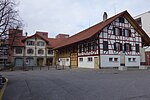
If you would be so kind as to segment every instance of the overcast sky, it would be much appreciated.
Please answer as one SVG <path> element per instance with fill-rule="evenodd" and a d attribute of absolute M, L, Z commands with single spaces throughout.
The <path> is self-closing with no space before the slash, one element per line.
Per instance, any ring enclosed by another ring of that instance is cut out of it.
<path fill-rule="evenodd" d="M 109 17 L 110 17 L 116 14 L 125 10 L 129 10 L 127 11 L 133 16 L 135 16 L 148 11 L 150 10 L 150 0 L 18 0 L 20 3 L 18 7 L 20 15 L 22 19 L 25 26 L 24 27 L 24 32 L 27 32 L 29 36 L 33 34 L 37 31 L 42 31 L 47 32 L 49 33 L 49 37 L 55 37 L 57 34 L 62 33 L 67 33 L 70 35 L 72 35 L 85 29 L 103 20 L 102 19 L 103 12 L 107 12 L 108 16 Z"/>

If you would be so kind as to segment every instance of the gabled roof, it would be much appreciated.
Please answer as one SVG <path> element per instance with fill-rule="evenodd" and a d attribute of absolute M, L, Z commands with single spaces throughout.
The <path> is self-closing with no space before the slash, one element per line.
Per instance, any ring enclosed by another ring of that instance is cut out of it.
<path fill-rule="evenodd" d="M 95 25 L 80 32 L 68 38 L 64 41 L 63 41 L 57 45 L 56 45 L 54 49 L 60 48 L 68 45 L 76 43 L 89 38 L 93 36 L 98 32 L 104 28 L 116 19 L 122 16 L 124 16 L 126 19 L 127 17 L 127 19 L 138 32 L 142 37 L 144 40 L 146 44 L 146 45 L 150 45 L 150 38 L 148 36 L 143 30 L 131 16 L 127 11 L 124 11 L 110 18 Z"/>
<path fill-rule="evenodd" d="M 39 34 L 36 34 L 32 35 L 28 37 L 27 37 L 21 41 L 23 41 L 23 42 L 27 39 L 34 37 L 38 37 L 46 41 L 47 42 L 49 42 L 48 38 L 45 37 Z"/>

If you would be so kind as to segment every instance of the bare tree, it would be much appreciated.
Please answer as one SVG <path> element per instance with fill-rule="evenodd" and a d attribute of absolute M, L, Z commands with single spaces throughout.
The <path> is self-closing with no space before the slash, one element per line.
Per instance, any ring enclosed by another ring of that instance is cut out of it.
<path fill-rule="evenodd" d="M 0 0 L 0 37 L 7 34 L 8 30 L 11 29 L 17 29 L 21 27 L 22 27 L 22 22 L 20 16 L 19 18 L 18 10 L 16 10 L 16 7 L 17 5 L 14 0 Z"/>
<path fill-rule="evenodd" d="M 4 52 L 10 53 L 8 52 L 11 51 L 13 48 L 13 44 L 16 38 L 17 31 L 12 34 L 11 34 L 13 38 L 12 37 L 10 41 L 10 38 L 7 42 L 8 36 L 9 29 L 13 29 L 17 30 L 21 28 L 23 26 L 22 21 L 20 17 L 17 9 L 16 8 L 18 4 L 14 1 L 16 0 L 0 0 L 0 42 L 1 42 L 0 45 L 0 56 L 3 56 L 3 60 L 4 59 Z M 8 49 L 5 50 L 3 49 L 7 47 L 5 46 L 8 46 Z M 7 43 L 9 40 L 9 44 L 7 45 Z M 4 42 L 2 43 L 1 41 L 2 41 Z M 3 46 L 1 45 L 3 44 Z M 2 53 L 3 55 L 1 55 Z"/>

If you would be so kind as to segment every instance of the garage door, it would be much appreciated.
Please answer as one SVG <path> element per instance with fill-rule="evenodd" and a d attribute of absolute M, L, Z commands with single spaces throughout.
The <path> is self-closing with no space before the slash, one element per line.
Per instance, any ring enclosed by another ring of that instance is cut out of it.
<path fill-rule="evenodd" d="M 27 66 L 34 66 L 34 59 L 32 58 L 27 58 Z"/>
<path fill-rule="evenodd" d="M 21 58 L 16 58 L 15 61 L 15 66 L 18 67 L 22 67 L 23 65 L 23 59 Z"/>

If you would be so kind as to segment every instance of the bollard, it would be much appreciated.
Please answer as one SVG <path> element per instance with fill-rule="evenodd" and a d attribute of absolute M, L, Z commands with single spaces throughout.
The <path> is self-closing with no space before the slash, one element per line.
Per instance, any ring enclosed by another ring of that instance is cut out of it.
<path fill-rule="evenodd" d="M 2 75 L 0 75 L 0 87 L 2 84 Z"/>

